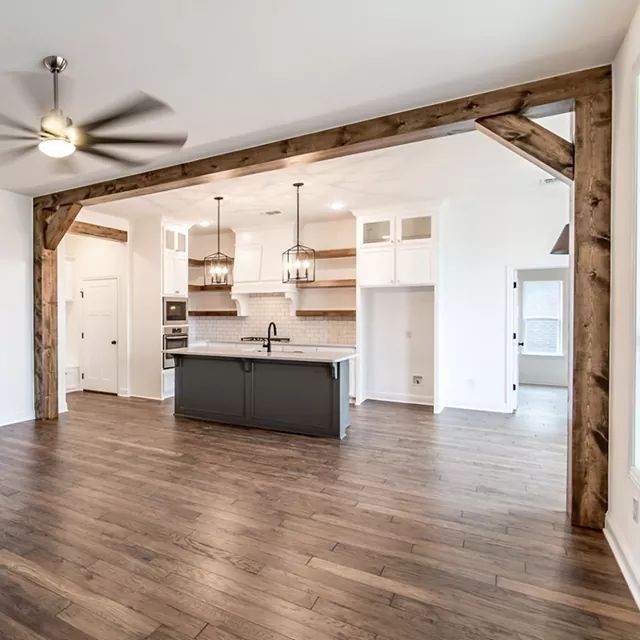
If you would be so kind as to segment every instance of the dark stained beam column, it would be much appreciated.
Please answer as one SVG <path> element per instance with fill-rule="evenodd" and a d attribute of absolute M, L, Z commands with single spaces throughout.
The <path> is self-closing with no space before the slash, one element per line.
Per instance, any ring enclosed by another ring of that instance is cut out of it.
<path fill-rule="evenodd" d="M 50 250 L 55 250 L 73 223 L 78 214 L 82 208 L 82 205 L 78 203 L 72 203 L 57 207 L 55 212 L 48 221 L 45 233 L 45 247 Z"/>
<path fill-rule="evenodd" d="M 532 120 L 520 114 L 511 113 L 488 117 L 476 121 L 476 129 L 487 135 L 518 155 L 532 162 L 552 175 L 568 184 L 572 183 L 574 176 L 574 145 L 561 137 Z"/>
<path fill-rule="evenodd" d="M 40 208 L 34 208 L 34 394 L 35 414 L 37 419 L 55 419 L 58 414 L 58 380 L 57 291 L 57 258 L 56 251 L 47 249 L 45 245 L 46 232 L 51 211 Z"/>
<path fill-rule="evenodd" d="M 575 104 L 574 276 L 573 367 L 571 410 L 571 431 L 569 461 L 570 473 L 571 518 L 574 525 L 599 529 L 603 528 L 608 496 L 609 390 L 610 274 L 611 183 L 612 100 L 610 91 L 590 96 L 577 98 Z"/>

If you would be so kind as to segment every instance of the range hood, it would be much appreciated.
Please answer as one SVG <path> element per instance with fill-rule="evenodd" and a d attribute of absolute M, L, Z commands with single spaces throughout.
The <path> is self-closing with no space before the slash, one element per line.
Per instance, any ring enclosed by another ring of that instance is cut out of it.
<path fill-rule="evenodd" d="M 292 312 L 294 316 L 298 292 L 295 284 L 282 283 L 282 253 L 295 242 L 295 229 L 294 222 L 279 224 L 271 224 L 259 227 L 234 229 L 235 235 L 234 277 L 231 295 L 236 304 L 238 315 L 246 315 L 247 297 L 252 294 L 282 294 L 292 301 Z"/>

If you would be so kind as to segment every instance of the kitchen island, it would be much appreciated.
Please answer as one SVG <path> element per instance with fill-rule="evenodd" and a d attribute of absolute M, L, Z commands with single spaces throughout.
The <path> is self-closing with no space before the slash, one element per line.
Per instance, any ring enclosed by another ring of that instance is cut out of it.
<path fill-rule="evenodd" d="M 355 354 L 335 352 L 292 352 L 257 350 L 250 352 L 204 346 L 170 350 L 175 362 L 175 415 L 242 426 L 248 426 L 313 436 L 344 438 L 349 424 L 349 363 Z"/>

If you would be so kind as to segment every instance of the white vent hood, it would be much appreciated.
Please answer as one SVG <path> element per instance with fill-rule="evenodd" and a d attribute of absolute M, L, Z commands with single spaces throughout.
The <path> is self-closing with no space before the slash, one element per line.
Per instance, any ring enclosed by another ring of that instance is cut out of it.
<path fill-rule="evenodd" d="M 234 274 L 231 296 L 235 302 L 239 315 L 247 315 L 247 297 L 251 294 L 262 294 L 281 293 L 292 301 L 292 314 L 294 316 L 298 293 L 296 285 L 282 283 L 282 253 L 295 244 L 295 224 L 291 223 L 271 224 L 253 228 L 234 228 L 235 238 Z"/>

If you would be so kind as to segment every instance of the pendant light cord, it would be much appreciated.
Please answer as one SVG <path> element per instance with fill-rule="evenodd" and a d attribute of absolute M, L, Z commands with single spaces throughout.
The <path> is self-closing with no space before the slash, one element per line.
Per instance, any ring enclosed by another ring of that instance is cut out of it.
<path fill-rule="evenodd" d="M 296 186 L 297 194 L 297 241 L 296 239 L 297 245 L 300 245 L 300 223 L 299 219 L 300 213 L 300 186 L 298 185 Z"/>
<path fill-rule="evenodd" d="M 217 203 L 217 249 L 218 255 L 220 252 L 220 201 L 218 198 Z"/>

